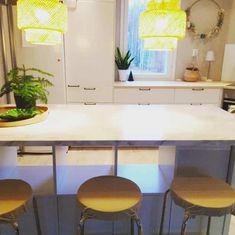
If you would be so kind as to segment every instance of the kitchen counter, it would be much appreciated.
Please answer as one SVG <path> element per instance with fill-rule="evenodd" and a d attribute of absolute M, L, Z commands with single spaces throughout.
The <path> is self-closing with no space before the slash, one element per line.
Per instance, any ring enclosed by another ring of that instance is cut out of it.
<path fill-rule="evenodd" d="M 141 87 L 158 88 L 209 88 L 227 88 L 227 86 L 230 90 L 229 84 L 230 86 L 231 82 L 208 82 L 204 81 L 194 82 L 174 81 L 136 81 L 132 82 L 115 82 L 114 84 L 114 88 L 137 88 Z"/>
<path fill-rule="evenodd" d="M 152 210 L 157 205 L 161 205 L 162 195 L 168 188 L 178 169 L 182 172 L 182 168 L 190 166 L 201 169 L 206 173 L 227 181 L 231 184 L 235 184 L 234 170 L 235 148 L 235 116 L 214 106 L 162 105 L 141 106 L 135 105 L 99 105 L 95 106 L 75 105 L 50 105 L 48 118 L 43 122 L 26 126 L 4 128 L 0 128 L 0 160 L 1 178 L 20 178 L 29 182 L 35 192 L 44 195 L 46 201 L 48 195 L 60 195 L 62 202 L 67 204 L 58 204 L 58 196 L 54 197 L 55 209 L 48 211 L 49 202 L 45 202 L 40 209 L 43 213 L 43 224 L 46 223 L 44 234 L 54 234 L 65 235 L 69 233 L 64 228 L 69 229 L 74 226 L 75 220 L 71 214 L 71 208 L 76 208 L 76 202 L 68 196 L 61 198 L 65 195 L 74 195 L 81 184 L 87 179 L 98 175 L 113 174 L 128 178 L 136 182 L 139 186 L 144 195 L 143 223 L 148 225 L 145 230 L 146 235 L 151 235 L 156 224 L 148 224 L 149 218 L 145 216 L 150 214 L 157 218 L 158 210 Z M 66 165 L 68 157 L 67 150 L 69 145 L 78 146 L 113 146 L 114 165 L 94 165 L 90 166 L 78 165 Z M 45 166 L 34 167 L 29 165 L 21 167 L 17 163 L 17 148 L 20 145 L 42 146 L 46 145 L 53 146 L 52 168 Z M 119 146 L 147 146 L 158 147 L 158 164 L 128 164 L 122 165 L 118 163 Z M 228 234 L 228 223 L 224 224 L 224 219 L 219 226 L 224 232 L 223 234 Z M 61 223 L 60 218 L 66 218 L 69 212 L 71 216 L 63 228 L 59 226 Z M 52 187 L 42 192 L 42 186 L 47 185 L 48 179 L 53 179 Z M 180 216 L 177 211 L 172 211 L 172 219 Z M 212 232 L 218 231 L 218 223 L 211 228 Z M 173 224 L 168 230 L 175 234 L 175 228 Z M 24 234 L 32 234 L 27 226 Z M 196 231 L 200 231 L 200 225 L 197 226 Z M 51 233 L 52 229 L 58 232 Z"/>
<path fill-rule="evenodd" d="M 228 142 L 235 145 L 235 116 L 228 113 L 219 108 L 210 106 L 171 105 L 131 106 L 133 105 L 99 105 L 95 106 L 73 105 L 49 105 L 49 114 L 46 120 L 40 123 L 26 126 L 11 128 L 0 128 L 0 146 L 11 146 L 24 144 L 31 145 L 60 145 L 85 144 L 88 142 L 95 145 L 100 142 L 114 144 L 124 144 L 131 145 L 143 142 L 154 145 L 174 145 L 198 142 L 202 143 L 215 142 Z"/>

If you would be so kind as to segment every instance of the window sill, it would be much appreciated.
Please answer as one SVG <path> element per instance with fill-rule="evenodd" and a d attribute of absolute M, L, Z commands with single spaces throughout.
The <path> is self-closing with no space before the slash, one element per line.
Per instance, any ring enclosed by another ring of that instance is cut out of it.
<path fill-rule="evenodd" d="M 203 88 L 225 88 L 231 83 L 221 82 L 208 82 L 204 81 L 194 82 L 174 81 L 136 81 L 130 82 L 126 81 L 128 82 L 114 82 L 113 87 L 116 88 L 137 88 L 141 87 L 158 88 Z"/>

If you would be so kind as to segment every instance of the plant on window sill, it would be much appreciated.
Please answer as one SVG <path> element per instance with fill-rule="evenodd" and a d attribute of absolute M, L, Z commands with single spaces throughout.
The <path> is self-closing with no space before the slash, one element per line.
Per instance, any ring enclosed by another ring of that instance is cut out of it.
<path fill-rule="evenodd" d="M 135 59 L 133 58 L 131 58 L 131 54 L 129 50 L 128 49 L 127 53 L 124 55 L 123 56 L 119 48 L 117 48 L 117 52 L 115 58 L 115 62 L 118 68 L 119 74 L 119 80 L 122 81 L 126 81 L 128 77 L 130 72 L 129 69 L 130 66 L 132 61 Z"/>

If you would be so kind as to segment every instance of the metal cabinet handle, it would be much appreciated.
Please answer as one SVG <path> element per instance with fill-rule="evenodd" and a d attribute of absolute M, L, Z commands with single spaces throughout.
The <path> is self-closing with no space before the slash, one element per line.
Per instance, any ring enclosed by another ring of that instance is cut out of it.
<path fill-rule="evenodd" d="M 204 91 L 204 88 L 192 88 L 192 91 Z"/>
<path fill-rule="evenodd" d="M 85 102 L 84 105 L 96 105 L 96 103 L 94 102 Z"/>
<path fill-rule="evenodd" d="M 68 85 L 69 88 L 79 88 L 81 86 L 79 85 Z"/>
<path fill-rule="evenodd" d="M 199 106 L 204 104 L 200 103 L 190 103 L 190 105 L 194 106 L 192 105 L 197 106 L 198 105 Z"/>
<path fill-rule="evenodd" d="M 150 103 L 138 103 L 138 105 L 146 106 L 150 105 Z"/>
<path fill-rule="evenodd" d="M 96 90 L 96 88 L 84 88 L 84 90 Z"/>
<path fill-rule="evenodd" d="M 140 91 L 150 91 L 152 89 L 150 88 L 139 88 Z"/>

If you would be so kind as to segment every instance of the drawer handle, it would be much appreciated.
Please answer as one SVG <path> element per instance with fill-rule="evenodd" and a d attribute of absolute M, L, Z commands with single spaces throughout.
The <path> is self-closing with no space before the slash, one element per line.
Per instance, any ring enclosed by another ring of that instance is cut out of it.
<path fill-rule="evenodd" d="M 84 105 L 96 105 L 96 103 L 94 102 L 85 102 Z"/>
<path fill-rule="evenodd" d="M 79 88 L 81 86 L 79 85 L 68 85 L 69 88 Z"/>
<path fill-rule="evenodd" d="M 192 91 L 204 91 L 204 88 L 193 88 Z"/>
<path fill-rule="evenodd" d="M 203 104 L 201 103 L 190 103 L 190 105 L 195 106 L 199 106 Z"/>
<path fill-rule="evenodd" d="M 84 90 L 96 90 L 96 88 L 84 88 Z"/>
<path fill-rule="evenodd" d="M 147 106 L 151 104 L 149 103 L 144 103 L 146 104 L 142 103 L 138 103 L 138 105 L 142 106 L 140 105 L 145 106 Z"/>
<path fill-rule="evenodd" d="M 140 91 L 150 91 L 152 89 L 150 88 L 139 88 Z"/>

